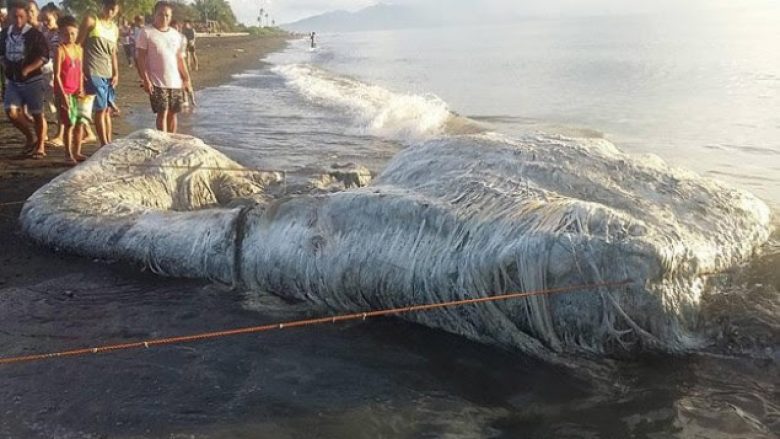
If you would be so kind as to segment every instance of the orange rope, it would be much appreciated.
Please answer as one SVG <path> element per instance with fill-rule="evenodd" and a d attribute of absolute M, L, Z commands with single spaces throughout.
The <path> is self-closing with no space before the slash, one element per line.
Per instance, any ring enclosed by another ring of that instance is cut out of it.
<path fill-rule="evenodd" d="M 4 203 L 0 203 L 0 207 L 11 206 L 21 205 L 25 203 L 26 203 L 26 199 L 25 201 L 17 201 Z"/>
<path fill-rule="evenodd" d="M 511 293 L 502 295 L 404 307 L 310 319 L 285 322 L 213 332 L 182 336 L 103 346 L 65 351 L 13 357 L 0 358 L 0 365 L 24 363 L 57 358 L 82 356 L 93 354 L 112 352 L 200 341 L 239 335 L 310 326 L 356 320 L 364 320 L 368 318 L 422 311 L 426 311 L 448 307 L 459 306 L 523 298 L 572 292 L 579 290 L 591 290 L 603 287 L 621 286 L 634 282 L 628 279 L 622 281 L 597 283 L 518 293 Z"/>

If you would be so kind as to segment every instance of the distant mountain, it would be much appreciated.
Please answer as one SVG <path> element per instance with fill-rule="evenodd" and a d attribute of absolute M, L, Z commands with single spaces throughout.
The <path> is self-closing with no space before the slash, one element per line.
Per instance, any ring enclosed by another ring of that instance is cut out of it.
<path fill-rule="evenodd" d="M 341 10 L 324 13 L 291 23 L 282 25 L 283 29 L 299 32 L 309 32 L 358 31 L 392 29 L 427 26 L 433 23 L 429 14 L 425 11 L 406 6 L 382 4 L 377 4 L 354 12 L 350 12 Z"/>

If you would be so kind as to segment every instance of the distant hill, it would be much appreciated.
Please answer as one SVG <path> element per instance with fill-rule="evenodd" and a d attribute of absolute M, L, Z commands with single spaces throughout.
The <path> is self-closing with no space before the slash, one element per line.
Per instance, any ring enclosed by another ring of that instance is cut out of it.
<path fill-rule="evenodd" d="M 378 4 L 353 12 L 338 10 L 314 16 L 281 26 L 286 30 L 298 32 L 310 32 L 357 31 L 392 29 L 429 26 L 433 23 L 429 14 L 421 10 L 406 6 Z"/>

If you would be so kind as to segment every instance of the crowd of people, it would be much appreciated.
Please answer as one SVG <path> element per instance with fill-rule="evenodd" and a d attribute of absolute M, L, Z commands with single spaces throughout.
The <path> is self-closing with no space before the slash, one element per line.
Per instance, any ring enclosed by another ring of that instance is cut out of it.
<path fill-rule="evenodd" d="M 131 24 L 124 20 L 121 26 L 116 23 L 121 10 L 117 0 L 103 0 L 100 12 L 94 15 L 88 14 L 80 19 L 63 13 L 53 2 L 39 9 L 35 0 L 10 0 L 4 16 L 0 16 L 0 75 L 3 79 L 2 92 L 4 110 L 13 125 L 25 138 L 25 156 L 35 159 L 45 158 L 47 146 L 65 146 L 66 162 L 74 165 L 87 158 L 81 153 L 81 145 L 93 137 L 90 127 L 94 123 L 97 141 L 102 146 L 112 142 L 112 117 L 120 112 L 115 91 L 119 81 L 120 45 L 129 66 L 135 66 L 142 88 L 149 94 L 152 111 L 156 114 L 156 128 L 162 131 L 177 132 L 177 115 L 192 92 L 190 69 L 199 69 L 195 46 L 196 33 L 190 21 L 182 27 L 173 20 L 173 3 L 160 0 L 154 5 L 149 26 L 143 16 L 134 17 Z M 45 113 L 47 109 L 57 114 L 58 129 L 55 136 L 49 137 Z"/>

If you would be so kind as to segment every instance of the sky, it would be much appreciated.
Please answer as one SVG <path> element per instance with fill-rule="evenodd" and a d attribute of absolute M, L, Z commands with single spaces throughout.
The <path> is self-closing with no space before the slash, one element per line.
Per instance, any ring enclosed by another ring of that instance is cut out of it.
<path fill-rule="evenodd" d="M 444 17 L 450 14 L 458 14 L 475 8 L 497 14 L 560 16 L 565 15 L 597 15 L 612 14 L 657 13 L 673 11 L 687 12 L 700 11 L 715 11 L 733 8 L 746 8 L 776 6 L 780 1 L 773 0 L 592 0 L 385 0 L 384 3 L 399 4 L 428 8 L 433 8 Z M 376 0 L 228 0 L 233 7 L 239 21 L 249 24 L 256 23 L 260 7 L 266 8 L 277 23 L 288 23 L 314 15 L 338 9 L 353 11 L 378 3 Z"/>
<path fill-rule="evenodd" d="M 353 11 L 369 6 L 378 2 L 371 0 L 229 0 L 238 20 L 246 24 L 255 24 L 261 7 L 270 11 L 270 15 L 279 23 L 287 23 L 333 10 L 342 9 Z"/>

